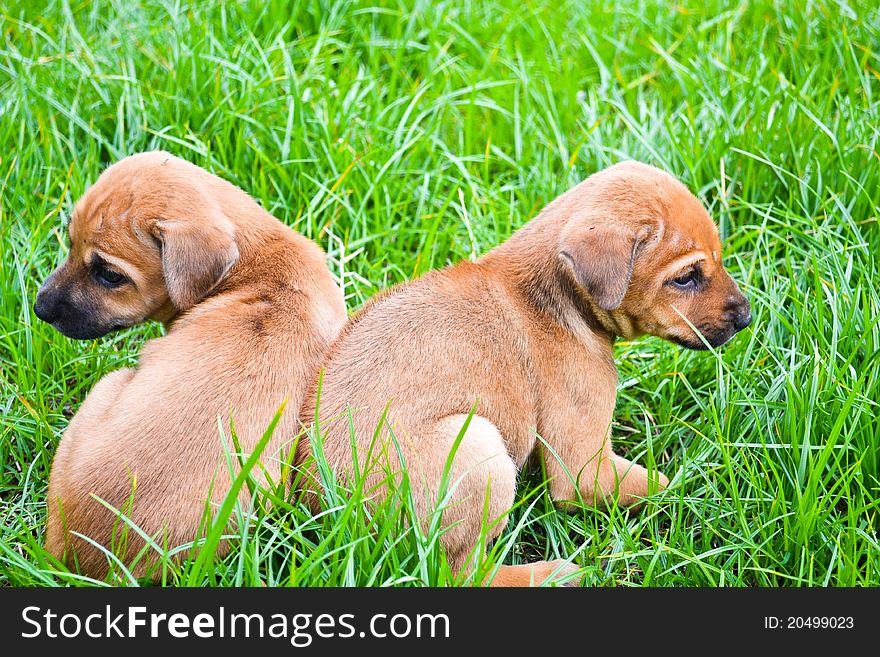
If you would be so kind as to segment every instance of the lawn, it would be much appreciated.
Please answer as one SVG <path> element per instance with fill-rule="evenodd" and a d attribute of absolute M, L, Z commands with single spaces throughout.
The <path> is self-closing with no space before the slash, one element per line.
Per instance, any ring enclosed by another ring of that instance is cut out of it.
<path fill-rule="evenodd" d="M 0 273 L 0 585 L 95 584 L 53 565 L 41 549 L 48 469 L 65 424 L 101 375 L 136 362 L 141 343 L 163 330 L 153 324 L 94 341 L 71 341 L 36 319 L 31 308 L 39 285 L 64 256 L 64 225 L 75 200 L 108 164 L 130 153 L 157 148 L 169 150 L 241 186 L 280 219 L 323 246 L 352 312 L 382 288 L 477 255 L 500 243 L 554 197 L 599 168 L 634 157 L 678 175 L 706 204 L 723 233 L 725 264 L 752 302 L 753 324 L 720 352 L 689 352 L 654 338 L 618 344 L 619 388 L 613 433 L 618 451 L 675 477 L 671 489 L 651 498 L 640 511 L 554 509 L 539 472 L 525 471 L 510 526 L 481 566 L 572 556 L 590 586 L 880 586 L 880 276 L 877 271 L 880 170 L 880 10 L 874 2 L 753 2 L 734 9 L 721 2 L 454 1 L 130 2 L 0 2 Z M 409 529 L 407 499 L 371 513 L 357 496 L 334 491 L 317 517 L 298 501 L 285 501 L 282 486 L 256 492 L 255 512 L 242 514 L 231 555 L 166 568 L 163 582 L 208 585 L 436 585 L 452 581 L 436 539 Z"/>

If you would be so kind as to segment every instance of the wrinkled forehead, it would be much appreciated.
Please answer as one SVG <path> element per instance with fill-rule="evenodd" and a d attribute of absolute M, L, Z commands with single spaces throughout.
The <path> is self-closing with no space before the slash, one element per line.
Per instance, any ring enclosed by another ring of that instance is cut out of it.
<path fill-rule="evenodd" d="M 680 257 L 689 254 L 700 254 L 708 260 L 717 264 L 720 262 L 722 247 L 717 227 L 704 207 L 695 197 L 689 195 L 678 202 L 670 204 L 665 222 L 664 241 L 671 257 Z"/>
<path fill-rule="evenodd" d="M 75 205 L 68 228 L 71 250 L 78 253 L 88 249 L 99 248 L 112 253 L 131 249 L 136 239 L 132 229 L 136 212 L 132 195 L 118 188 L 111 190 L 99 183 L 87 191 Z"/>

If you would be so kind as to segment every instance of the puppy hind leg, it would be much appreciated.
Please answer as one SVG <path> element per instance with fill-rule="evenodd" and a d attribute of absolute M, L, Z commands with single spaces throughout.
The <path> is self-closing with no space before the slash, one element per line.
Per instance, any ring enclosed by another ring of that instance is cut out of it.
<path fill-rule="evenodd" d="M 456 441 L 467 419 L 466 415 L 452 415 L 439 419 L 425 434 L 424 444 L 432 448 L 417 452 L 418 473 L 427 489 L 428 496 L 416 494 L 417 512 L 428 523 L 437 505 L 442 505 L 442 521 L 444 530 L 441 539 L 446 551 L 448 561 L 455 571 L 460 571 L 482 536 L 487 543 L 500 535 L 507 523 L 506 513 L 514 504 L 517 472 L 496 426 L 482 416 L 473 416 L 463 437 L 455 450 L 448 473 L 444 474 Z"/>
<path fill-rule="evenodd" d="M 507 513 L 514 503 L 517 469 L 509 455 L 502 437 L 496 426 L 484 417 L 473 416 L 452 460 L 446 479 L 446 494 L 444 500 L 437 500 L 448 457 L 467 419 L 466 415 L 451 415 L 438 420 L 431 431 L 434 438 L 427 443 L 443 448 L 431 451 L 430 458 L 423 452 L 418 459 L 434 504 L 443 502 L 443 525 L 445 529 L 441 539 L 446 551 L 448 561 L 455 571 L 459 572 L 467 566 L 467 561 L 482 538 L 484 545 L 501 535 L 507 523 Z M 573 568 L 556 561 L 514 566 L 500 566 L 488 584 L 492 586 L 525 586 L 540 585 L 558 568 L 568 574 Z M 427 505 L 418 511 L 425 521 L 432 511 Z"/>
<path fill-rule="evenodd" d="M 77 453 L 81 436 L 88 436 L 95 432 L 95 427 L 100 425 L 106 413 L 112 409 L 122 391 L 136 373 L 134 369 L 124 368 L 105 375 L 92 389 L 68 425 L 57 448 L 51 467 L 47 499 L 47 521 L 45 539 L 45 549 L 70 567 L 74 566 L 73 543 L 69 531 L 89 532 L 90 514 L 86 509 L 97 503 L 88 497 L 82 498 L 79 482 L 84 476 L 77 462 Z M 83 572 L 97 576 L 106 569 L 106 558 L 91 545 L 78 539 L 77 545 L 82 553 L 77 556 Z M 87 570 L 82 566 L 83 560 L 99 564 L 96 568 Z"/>

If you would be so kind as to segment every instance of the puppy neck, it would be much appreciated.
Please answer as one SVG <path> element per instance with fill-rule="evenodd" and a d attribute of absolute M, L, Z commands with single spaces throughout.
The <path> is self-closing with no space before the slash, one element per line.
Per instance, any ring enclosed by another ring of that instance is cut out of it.
<path fill-rule="evenodd" d="M 575 337 L 580 343 L 605 344 L 610 348 L 619 333 L 620 326 L 606 313 L 597 307 L 575 283 L 563 268 L 556 252 L 559 236 L 560 226 L 552 217 L 542 213 L 518 231 L 507 241 L 492 250 L 480 259 L 480 263 L 499 273 L 511 291 L 538 315 L 549 318 Z"/>
<path fill-rule="evenodd" d="M 277 219 L 248 197 L 247 202 L 227 213 L 234 225 L 239 258 L 229 271 L 222 283 L 213 291 L 212 295 L 244 288 L 257 289 L 264 287 L 299 287 L 303 282 L 312 280 L 325 264 L 325 255 L 318 246 Z"/>
<path fill-rule="evenodd" d="M 618 338 L 622 338 L 626 340 L 632 340 L 644 334 L 639 331 L 627 315 L 620 311 L 614 311 L 610 312 L 602 310 L 591 300 L 587 298 L 587 302 L 593 311 L 597 321 L 601 324 L 612 337 L 612 341 Z"/>
<path fill-rule="evenodd" d="M 179 316 L 180 312 L 178 308 L 169 300 L 155 312 L 150 315 L 149 319 L 162 323 L 166 330 L 166 333 L 171 327 L 175 319 Z"/>

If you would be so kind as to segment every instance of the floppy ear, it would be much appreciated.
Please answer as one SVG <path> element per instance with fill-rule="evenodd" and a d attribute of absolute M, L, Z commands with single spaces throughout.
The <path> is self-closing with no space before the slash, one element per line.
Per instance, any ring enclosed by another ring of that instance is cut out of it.
<path fill-rule="evenodd" d="M 618 224 L 595 224 L 577 227 L 563 232 L 559 250 L 559 257 L 570 270 L 575 280 L 595 301 L 602 310 L 611 311 L 620 306 L 629 286 L 637 253 L 642 242 L 651 229 L 647 225 L 640 228 Z"/>
<path fill-rule="evenodd" d="M 189 220 L 167 219 L 157 221 L 152 232 L 161 245 L 161 256 L 166 289 L 173 304 L 180 310 L 188 309 L 200 301 L 223 280 L 239 258 L 239 252 L 235 241 L 233 224 L 221 215 L 208 219 Z"/>

